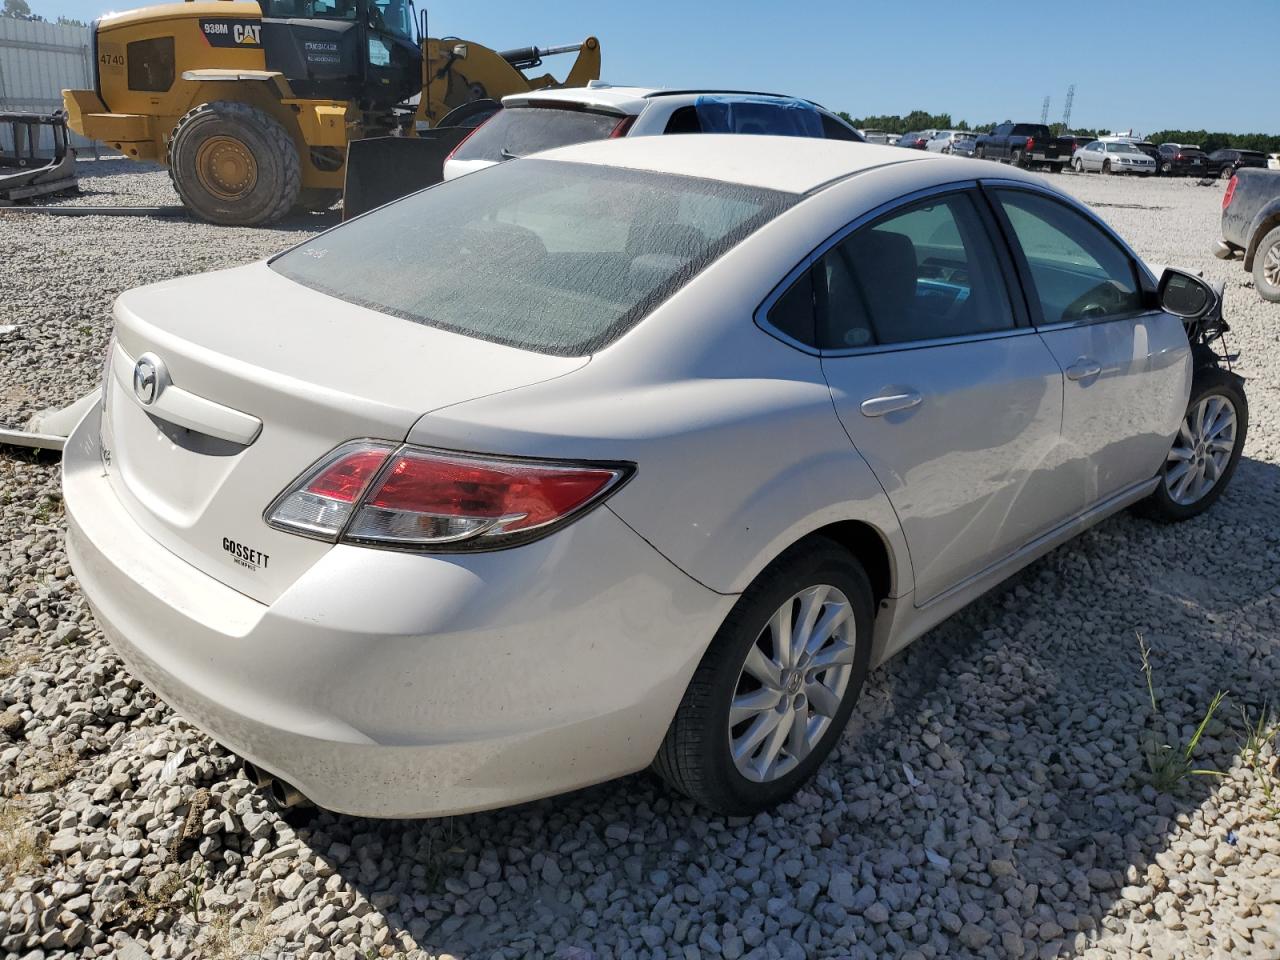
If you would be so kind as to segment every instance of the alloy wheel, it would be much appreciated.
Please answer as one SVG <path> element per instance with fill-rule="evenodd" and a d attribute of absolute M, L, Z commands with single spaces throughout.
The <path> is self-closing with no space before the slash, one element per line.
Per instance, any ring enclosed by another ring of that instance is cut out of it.
<path fill-rule="evenodd" d="M 728 720 L 729 747 L 736 769 L 748 780 L 765 784 L 787 775 L 818 745 L 830 727 L 847 690 L 855 658 L 856 630 L 852 606 L 846 595 L 834 586 L 822 584 L 804 589 L 779 606 L 750 648 L 736 683 Z"/>
<path fill-rule="evenodd" d="M 1221 394 L 1211 394 L 1204 397 L 1187 412 L 1167 459 L 1164 480 L 1170 498 L 1176 503 L 1187 506 L 1197 503 L 1214 489 L 1230 462 L 1237 438 L 1237 416 L 1233 404 Z"/>
<path fill-rule="evenodd" d="M 1280 288 L 1280 243 L 1275 243 L 1267 251 L 1264 258 L 1262 268 L 1263 276 L 1267 283 L 1274 287 Z"/>

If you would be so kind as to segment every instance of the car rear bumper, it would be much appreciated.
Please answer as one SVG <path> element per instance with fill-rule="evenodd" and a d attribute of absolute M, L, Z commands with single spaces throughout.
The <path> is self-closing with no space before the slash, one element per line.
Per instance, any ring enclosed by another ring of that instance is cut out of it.
<path fill-rule="evenodd" d="M 70 562 L 103 630 L 134 673 L 175 709 L 223 745 L 294 786 L 319 805 L 343 813 L 386 817 L 443 815 L 501 806 L 571 790 L 641 769 L 651 761 L 702 652 L 735 599 L 713 593 L 681 573 L 604 507 L 544 540 L 511 550 L 472 555 L 428 556 L 337 546 L 269 606 L 250 599 L 191 566 L 144 534 L 120 504 L 101 470 L 96 406 L 69 439 L 63 459 Z"/>

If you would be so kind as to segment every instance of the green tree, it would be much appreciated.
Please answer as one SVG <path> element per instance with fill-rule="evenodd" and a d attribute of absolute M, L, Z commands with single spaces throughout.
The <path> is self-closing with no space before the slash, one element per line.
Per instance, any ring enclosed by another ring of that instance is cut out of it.
<path fill-rule="evenodd" d="M 26 0 L 4 0 L 3 7 L 0 11 L 0 15 L 7 17 L 19 19 L 25 19 L 31 17 L 31 10 Z"/>

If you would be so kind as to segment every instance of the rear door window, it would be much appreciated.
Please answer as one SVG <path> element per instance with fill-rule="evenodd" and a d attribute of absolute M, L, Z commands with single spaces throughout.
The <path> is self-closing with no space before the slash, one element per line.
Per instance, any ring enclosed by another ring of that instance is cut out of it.
<path fill-rule="evenodd" d="M 991 333 L 1016 326 L 1006 287 L 984 221 L 970 194 L 962 192 L 920 201 L 855 231 L 824 254 L 815 266 L 814 285 L 817 310 L 818 346 L 835 350 Z"/>
<path fill-rule="evenodd" d="M 452 156 L 459 160 L 486 160 L 496 162 L 568 145 L 608 138 L 623 118 L 617 114 L 542 106 L 518 106 L 503 109 L 475 131 Z"/>
<path fill-rule="evenodd" d="M 539 160 L 499 164 L 409 196 L 346 223 L 288 251 L 270 262 L 273 270 L 297 282 L 337 298 L 410 321 L 554 356 L 581 356 L 602 348 L 643 318 L 721 254 L 798 200 L 796 195 L 717 181 L 595 165 Z"/>

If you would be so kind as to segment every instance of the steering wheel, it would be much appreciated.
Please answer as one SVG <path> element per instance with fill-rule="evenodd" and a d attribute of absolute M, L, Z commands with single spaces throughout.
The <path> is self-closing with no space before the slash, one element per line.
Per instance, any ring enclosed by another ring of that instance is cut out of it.
<path fill-rule="evenodd" d="M 1070 303 L 1063 311 L 1061 321 L 1085 320 L 1105 316 L 1120 311 L 1125 305 L 1129 295 L 1117 282 L 1108 279 L 1087 290 Z"/>

